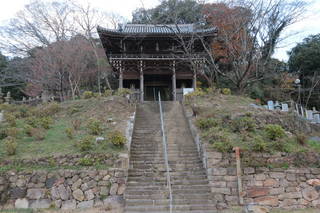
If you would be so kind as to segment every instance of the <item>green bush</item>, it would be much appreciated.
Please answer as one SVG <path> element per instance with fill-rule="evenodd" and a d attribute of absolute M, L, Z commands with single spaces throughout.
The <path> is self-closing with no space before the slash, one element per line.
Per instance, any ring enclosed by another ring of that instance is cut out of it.
<path fill-rule="evenodd" d="M 213 148 L 220 152 L 231 152 L 233 151 L 233 147 L 231 143 L 227 141 L 226 142 L 222 142 L 218 141 L 216 142 L 214 142 L 212 146 L 213 146 Z"/>
<path fill-rule="evenodd" d="M 217 127 L 213 127 L 215 128 L 211 128 L 204 132 L 203 136 L 207 139 L 209 143 L 213 144 L 217 142 L 220 142 L 227 143 L 231 141 L 230 138 L 230 133 L 224 129 L 222 129 Z"/>
<path fill-rule="evenodd" d="M 7 137 L 6 130 L 5 128 L 1 128 L 0 126 L 0 140 L 2 140 Z"/>
<path fill-rule="evenodd" d="M 54 102 L 50 102 L 52 103 L 45 104 L 41 106 L 38 108 L 38 112 L 35 114 L 39 117 L 45 117 L 52 116 L 59 112 L 62 108 L 61 107 L 58 103 Z"/>
<path fill-rule="evenodd" d="M 33 117 L 29 117 L 25 119 L 25 121 L 26 123 L 34 128 L 38 127 L 39 123 L 39 121 L 36 117 L 32 116 Z"/>
<path fill-rule="evenodd" d="M 88 131 L 89 129 L 89 134 L 94 135 L 98 135 L 102 133 L 103 132 L 102 123 L 102 122 L 96 119 L 90 119 L 87 125 Z"/>
<path fill-rule="evenodd" d="M 109 133 L 107 139 L 108 137 L 108 141 L 112 143 L 115 146 L 119 147 L 123 147 L 125 145 L 126 141 L 126 137 L 119 131 L 114 131 Z"/>
<path fill-rule="evenodd" d="M 4 113 L 4 117 L 6 121 L 11 127 L 15 127 L 16 125 L 16 117 L 14 113 Z"/>
<path fill-rule="evenodd" d="M 72 139 L 74 136 L 74 130 L 71 128 L 66 128 L 65 131 L 66 134 L 69 139 Z"/>
<path fill-rule="evenodd" d="M 17 143 L 15 138 L 11 137 L 7 137 L 4 141 L 5 148 L 8 155 L 15 155 L 16 153 L 17 147 Z"/>
<path fill-rule="evenodd" d="M 107 97 L 112 96 L 113 92 L 112 90 L 105 90 L 103 94 L 104 97 Z"/>
<path fill-rule="evenodd" d="M 7 128 L 6 131 L 6 135 L 13 138 L 17 138 L 19 133 L 19 129 L 15 127 L 9 127 L 11 128 Z"/>
<path fill-rule="evenodd" d="M 84 158 L 80 158 L 79 161 L 79 165 L 84 166 L 93 166 L 94 164 L 94 159 L 85 157 Z"/>
<path fill-rule="evenodd" d="M 83 98 L 85 99 L 89 99 L 94 97 L 94 93 L 91 91 L 85 91 L 83 94 Z"/>
<path fill-rule="evenodd" d="M 261 152 L 267 152 L 268 150 L 268 143 L 264 141 L 265 140 L 261 137 L 257 136 L 252 139 L 252 146 L 251 144 L 252 151 Z"/>
<path fill-rule="evenodd" d="M 130 94 L 133 92 L 129 89 L 125 88 L 119 88 L 115 93 L 116 96 L 125 96 Z"/>
<path fill-rule="evenodd" d="M 31 125 L 27 124 L 25 124 L 23 128 L 24 128 L 24 132 L 27 134 L 25 135 L 32 136 L 32 131 L 33 127 Z"/>
<path fill-rule="evenodd" d="M 277 140 L 275 139 L 283 138 L 285 135 L 285 131 L 280 125 L 274 124 L 270 124 L 266 125 L 264 129 L 268 138 L 271 140 Z"/>
<path fill-rule="evenodd" d="M 52 118 L 48 117 L 43 117 L 39 119 L 39 122 L 40 126 L 44 128 L 45 129 L 50 129 L 50 127 L 54 122 Z"/>
<path fill-rule="evenodd" d="M 86 136 L 82 138 L 78 143 L 78 147 L 80 150 L 81 151 L 88 151 L 92 149 L 94 144 L 94 137 L 92 136 Z"/>
<path fill-rule="evenodd" d="M 227 95 L 231 95 L 231 90 L 228 88 L 223 88 L 221 91 L 222 94 Z"/>
<path fill-rule="evenodd" d="M 215 127 L 219 125 L 219 123 L 216 119 L 210 118 L 199 118 L 201 119 L 197 119 L 196 124 L 198 128 L 204 130 L 204 129 L 208 129 L 212 127 Z"/>
<path fill-rule="evenodd" d="M 256 127 L 256 124 L 254 119 L 250 117 L 244 116 L 246 117 L 240 117 L 236 118 L 231 122 L 232 128 L 233 130 L 237 132 L 248 131 L 254 131 Z"/>
<path fill-rule="evenodd" d="M 282 139 L 277 141 L 272 141 L 270 144 L 270 148 L 275 151 L 282 152 L 288 152 L 286 144 L 287 142 L 288 141 Z"/>

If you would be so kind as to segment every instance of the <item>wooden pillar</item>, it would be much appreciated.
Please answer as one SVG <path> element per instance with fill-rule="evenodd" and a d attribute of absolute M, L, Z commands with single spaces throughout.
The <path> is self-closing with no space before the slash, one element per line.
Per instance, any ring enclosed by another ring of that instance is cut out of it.
<path fill-rule="evenodd" d="M 176 101 L 176 74 L 175 61 L 173 61 L 172 68 L 173 73 L 172 78 L 172 85 L 173 93 L 172 91 L 173 95 L 173 101 Z"/>
<path fill-rule="evenodd" d="M 194 70 L 193 73 L 193 81 L 192 86 L 195 91 L 197 87 L 197 70 Z M 195 69 L 198 69 L 198 66 L 196 66 L 197 68 Z"/>
<path fill-rule="evenodd" d="M 143 62 L 144 61 L 140 60 L 140 101 L 143 102 L 144 100 L 144 83 L 143 68 Z"/>
<path fill-rule="evenodd" d="M 119 89 L 122 89 L 123 87 L 123 74 L 122 61 L 120 61 L 119 64 Z"/>

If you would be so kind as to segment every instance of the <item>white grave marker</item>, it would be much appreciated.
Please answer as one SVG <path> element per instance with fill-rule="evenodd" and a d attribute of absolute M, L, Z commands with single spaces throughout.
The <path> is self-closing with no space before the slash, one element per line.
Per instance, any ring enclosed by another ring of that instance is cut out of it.
<path fill-rule="evenodd" d="M 281 108 L 283 108 L 281 110 L 285 112 L 288 112 L 289 110 L 288 104 L 281 104 Z"/>
<path fill-rule="evenodd" d="M 306 112 L 307 118 L 306 116 L 307 120 L 313 120 L 313 111 L 311 110 L 306 110 Z"/>
<path fill-rule="evenodd" d="M 183 95 L 188 95 L 186 94 L 194 92 L 194 89 L 192 88 L 183 88 Z"/>
<path fill-rule="evenodd" d="M 269 111 L 270 110 L 274 110 L 274 102 L 273 101 L 268 101 L 267 103 Z"/>
<path fill-rule="evenodd" d="M 319 113 L 315 113 L 317 114 L 314 114 L 314 119 L 315 123 L 320 123 L 320 114 Z"/>

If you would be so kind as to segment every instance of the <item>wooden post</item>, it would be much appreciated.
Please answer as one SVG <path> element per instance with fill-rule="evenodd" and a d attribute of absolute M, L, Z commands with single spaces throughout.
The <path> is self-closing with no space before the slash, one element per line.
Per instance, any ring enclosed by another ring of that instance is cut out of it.
<path fill-rule="evenodd" d="M 122 89 L 123 87 L 123 74 L 122 65 L 122 61 L 120 61 L 119 64 L 119 89 Z"/>
<path fill-rule="evenodd" d="M 143 102 L 144 100 L 144 83 L 143 68 L 143 62 L 144 61 L 140 60 L 140 101 Z"/>
<path fill-rule="evenodd" d="M 193 74 L 193 81 L 192 86 L 195 91 L 197 88 L 197 80 L 196 69 Z"/>
<path fill-rule="evenodd" d="M 235 147 L 233 150 L 235 151 L 236 157 L 237 176 L 238 186 L 239 203 L 241 205 L 245 204 L 244 203 L 243 196 L 242 185 L 241 172 L 242 174 L 241 169 L 240 153 L 240 149 L 239 147 Z"/>
<path fill-rule="evenodd" d="M 174 60 L 172 65 L 173 65 L 172 69 L 173 73 L 172 78 L 172 85 L 173 93 L 172 91 L 173 95 L 173 101 L 176 101 L 176 71 L 175 64 L 175 60 Z"/>

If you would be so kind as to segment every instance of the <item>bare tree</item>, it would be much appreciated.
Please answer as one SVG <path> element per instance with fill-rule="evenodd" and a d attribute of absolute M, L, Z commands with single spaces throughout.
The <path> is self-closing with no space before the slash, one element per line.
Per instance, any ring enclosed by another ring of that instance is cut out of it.
<path fill-rule="evenodd" d="M 17 13 L 15 18 L 11 19 L 7 25 L 0 28 L 0 46 L 9 52 L 16 54 L 22 54 L 24 55 L 33 48 L 39 46 L 47 46 L 51 43 L 57 41 L 66 40 L 72 37 L 75 31 L 72 16 L 73 11 L 69 4 L 65 1 L 55 2 L 45 2 L 36 0 L 23 7 L 25 8 Z"/>

